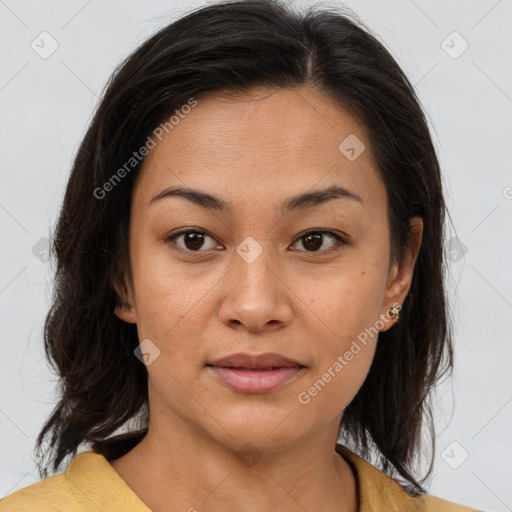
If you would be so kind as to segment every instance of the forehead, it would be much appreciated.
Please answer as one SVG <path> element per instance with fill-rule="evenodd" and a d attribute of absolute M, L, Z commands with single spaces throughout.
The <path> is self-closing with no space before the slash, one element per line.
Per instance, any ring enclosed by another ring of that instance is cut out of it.
<path fill-rule="evenodd" d="M 256 193 L 284 197 L 316 187 L 323 188 L 336 183 L 355 190 L 360 197 L 383 194 L 383 185 L 375 168 L 368 140 L 362 125 L 336 102 L 325 94 L 310 86 L 291 89 L 258 88 L 242 94 L 218 93 L 198 99 L 196 105 L 180 117 L 179 122 L 161 138 L 147 156 L 140 174 L 136 194 L 146 196 L 153 194 L 166 187 L 176 185 L 193 187 L 217 191 L 217 195 L 244 200 L 255 200 Z M 353 147 L 356 153 L 347 153 Z"/>

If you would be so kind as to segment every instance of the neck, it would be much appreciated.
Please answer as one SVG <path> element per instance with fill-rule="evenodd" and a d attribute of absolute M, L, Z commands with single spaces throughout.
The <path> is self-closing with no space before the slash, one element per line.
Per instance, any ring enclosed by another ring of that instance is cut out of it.
<path fill-rule="evenodd" d="M 172 434 L 161 436 L 154 433 L 167 432 L 159 428 L 153 430 L 150 425 L 146 436 L 131 450 L 116 459 L 122 449 L 111 449 L 111 465 L 139 497 L 153 512 L 168 511 L 203 511 L 212 510 L 258 512 L 274 511 L 321 510 L 327 512 L 358 512 L 356 480 L 350 466 L 340 454 L 334 451 L 335 442 L 326 435 L 281 449 L 275 448 L 263 451 L 248 443 L 243 451 L 235 451 L 197 433 L 188 436 Z M 140 437 L 131 435 L 123 439 L 125 449 Z"/>

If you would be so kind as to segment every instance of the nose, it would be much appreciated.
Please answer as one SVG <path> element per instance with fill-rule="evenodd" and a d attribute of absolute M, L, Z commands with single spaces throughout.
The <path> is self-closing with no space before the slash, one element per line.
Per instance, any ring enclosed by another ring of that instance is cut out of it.
<path fill-rule="evenodd" d="M 249 332 L 274 331 L 282 328 L 291 322 L 293 311 L 291 303 L 291 292 L 272 256 L 270 249 L 265 249 L 253 260 L 243 258 L 243 252 L 234 254 L 233 267 L 224 280 L 223 300 L 219 313 L 221 321 L 227 326 Z"/>

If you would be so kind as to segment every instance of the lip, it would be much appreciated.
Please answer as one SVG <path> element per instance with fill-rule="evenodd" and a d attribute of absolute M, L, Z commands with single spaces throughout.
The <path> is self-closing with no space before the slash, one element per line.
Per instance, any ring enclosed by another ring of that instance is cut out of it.
<path fill-rule="evenodd" d="M 212 366 L 210 368 L 215 375 L 222 383 L 238 392 L 250 394 L 269 393 L 279 389 L 296 378 L 299 373 L 303 371 L 303 367 L 293 366 L 283 367 L 270 370 L 260 370 Z"/>
<path fill-rule="evenodd" d="M 206 365 L 223 384 L 236 391 L 249 394 L 266 393 L 276 391 L 297 378 L 299 374 L 303 372 L 305 366 L 294 360 L 274 353 L 269 353 L 254 355 L 239 353 L 212 362 Z"/>
<path fill-rule="evenodd" d="M 275 353 L 265 353 L 257 355 L 253 355 L 244 353 L 236 353 L 209 363 L 208 366 L 231 368 L 260 369 L 278 368 L 285 367 L 303 367 L 303 365 L 297 361 Z"/>

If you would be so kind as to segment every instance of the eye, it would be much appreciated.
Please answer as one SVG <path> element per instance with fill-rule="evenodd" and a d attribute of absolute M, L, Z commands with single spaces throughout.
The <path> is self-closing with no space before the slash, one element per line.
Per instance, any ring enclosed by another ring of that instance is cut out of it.
<path fill-rule="evenodd" d="M 197 229 L 189 229 L 191 228 L 176 233 L 168 237 L 166 240 L 177 245 L 179 250 L 189 253 L 194 253 L 207 252 L 212 249 L 223 250 L 223 246 L 217 243 L 214 238 L 204 231 Z M 346 240 L 335 232 L 326 230 L 311 230 L 299 236 L 294 245 L 301 241 L 305 252 L 314 253 L 318 252 L 323 253 L 329 253 L 340 249 L 340 247 L 347 244 Z M 330 239 L 332 243 L 328 244 L 326 249 L 326 240 Z M 204 241 L 211 239 L 210 246 Z M 181 243 L 176 241 L 181 239 Z"/>
<path fill-rule="evenodd" d="M 222 249 L 209 234 L 203 231 L 195 229 L 188 229 L 176 233 L 167 238 L 167 241 L 175 243 L 180 249 L 186 252 L 207 252 L 208 250 L 216 247 Z M 208 237 L 210 239 L 215 243 L 211 243 L 209 248 L 207 243 L 205 248 L 205 241 Z M 182 244 L 175 241 L 182 237 Z"/>
<path fill-rule="evenodd" d="M 329 253 L 340 249 L 340 247 L 347 244 L 347 241 L 341 236 L 334 232 L 326 230 L 312 230 L 301 235 L 295 243 L 302 241 L 302 245 L 305 249 L 306 252 L 316 252 Z M 331 238 L 331 245 L 327 244 L 327 250 L 325 247 L 325 238 Z"/>

